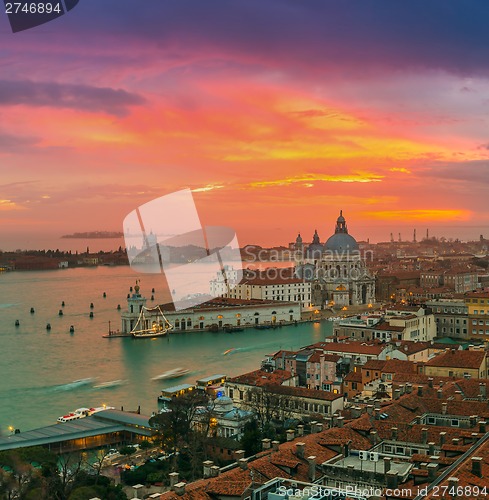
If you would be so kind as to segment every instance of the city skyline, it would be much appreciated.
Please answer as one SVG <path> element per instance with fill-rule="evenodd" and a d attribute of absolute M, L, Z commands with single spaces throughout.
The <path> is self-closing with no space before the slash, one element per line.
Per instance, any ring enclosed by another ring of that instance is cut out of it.
<path fill-rule="evenodd" d="M 231 6 L 224 2 L 149 3 L 138 5 L 128 2 L 84 0 L 68 15 L 27 32 L 11 34 L 5 15 L 0 18 L 2 76 L 0 80 L 0 157 L 2 178 L 0 182 L 0 248 L 33 248 L 67 233 L 102 230 L 121 231 L 124 217 L 142 203 L 186 187 L 192 189 L 203 225 L 227 225 L 236 229 L 240 242 L 271 246 L 291 242 L 300 231 L 306 243 L 317 228 L 323 242 L 332 234 L 339 210 L 343 208 L 351 233 L 359 240 L 388 241 L 391 232 L 411 241 L 414 227 L 420 240 L 429 228 L 430 235 L 477 240 L 489 225 L 487 194 L 489 149 L 486 117 L 489 104 L 488 44 L 484 23 L 489 7 L 473 1 L 457 6 L 438 1 L 393 5 L 387 2 L 354 4 L 273 1 L 258 7 L 240 0 Z"/>

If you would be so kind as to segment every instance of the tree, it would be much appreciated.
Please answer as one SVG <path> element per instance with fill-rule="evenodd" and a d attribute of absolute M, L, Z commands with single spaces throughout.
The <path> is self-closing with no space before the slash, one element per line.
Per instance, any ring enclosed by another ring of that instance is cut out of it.
<path fill-rule="evenodd" d="M 261 449 L 261 441 L 263 436 L 257 421 L 255 420 L 251 420 L 245 424 L 243 431 L 243 435 L 241 441 L 241 445 L 244 451 L 246 456 L 251 456 L 257 454 Z"/>
<path fill-rule="evenodd" d="M 243 405 L 244 406 L 255 413 L 262 429 L 268 424 L 273 421 L 278 421 L 283 422 L 292 415 L 292 410 L 290 407 L 290 399 L 286 395 L 280 394 L 274 391 L 272 386 L 267 386 L 263 387 L 256 387 L 247 391 L 246 400 Z"/>
<path fill-rule="evenodd" d="M 192 431 L 192 424 L 198 412 L 207 407 L 208 401 L 206 396 L 195 392 L 174 398 L 168 405 L 169 411 L 155 415 L 150 420 L 150 425 L 156 428 L 165 450 L 175 452 L 179 447 L 187 445 Z"/>

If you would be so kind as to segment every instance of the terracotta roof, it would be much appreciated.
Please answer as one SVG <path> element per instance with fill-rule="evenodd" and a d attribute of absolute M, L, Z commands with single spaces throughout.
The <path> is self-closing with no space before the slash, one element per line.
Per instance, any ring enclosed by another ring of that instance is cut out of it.
<path fill-rule="evenodd" d="M 362 382 L 362 375 L 361 371 L 352 371 L 348 373 L 343 379 L 344 382 Z"/>
<path fill-rule="evenodd" d="M 379 355 L 387 346 L 380 344 L 376 344 L 361 342 L 340 342 L 342 343 L 331 342 L 327 346 L 323 346 L 325 351 L 340 353 L 364 354 L 369 355 Z"/>
<path fill-rule="evenodd" d="M 438 354 L 426 363 L 426 366 L 441 367 L 465 368 L 470 369 L 479 369 L 484 361 L 486 354 L 484 351 L 471 351 L 465 350 L 463 351 L 450 349 Z"/>
<path fill-rule="evenodd" d="M 244 374 L 228 379 L 227 383 L 236 383 L 260 387 L 268 385 L 279 385 L 292 378 L 292 374 L 284 370 L 278 369 L 270 373 L 263 370 L 258 370 Z"/>

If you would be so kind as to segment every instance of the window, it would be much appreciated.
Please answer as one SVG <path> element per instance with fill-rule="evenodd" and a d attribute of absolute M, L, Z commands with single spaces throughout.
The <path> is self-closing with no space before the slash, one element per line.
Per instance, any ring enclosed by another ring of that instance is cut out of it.
<path fill-rule="evenodd" d="M 451 422 L 451 426 L 458 427 L 459 425 L 459 420 L 457 419 L 452 419 Z"/>
<path fill-rule="evenodd" d="M 436 421 L 435 417 L 428 417 L 427 422 L 429 424 L 433 425 L 437 422 Z"/>
<path fill-rule="evenodd" d="M 234 391 L 233 389 L 229 389 L 229 397 L 232 399 L 234 396 Z"/>

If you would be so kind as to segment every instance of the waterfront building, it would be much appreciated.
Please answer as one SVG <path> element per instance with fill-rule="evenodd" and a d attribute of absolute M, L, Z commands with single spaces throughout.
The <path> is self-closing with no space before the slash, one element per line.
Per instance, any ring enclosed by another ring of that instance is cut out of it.
<path fill-rule="evenodd" d="M 476 292 L 470 292 L 466 294 L 464 299 L 468 312 L 468 322 L 469 338 L 484 341 L 489 339 L 489 291 L 484 290 Z"/>
<path fill-rule="evenodd" d="M 296 247 L 296 256 L 299 255 L 296 267 L 296 273 L 299 278 L 304 278 L 312 282 L 312 305 L 320 308 L 335 306 L 341 307 L 351 305 L 373 304 L 375 300 L 375 281 L 368 269 L 365 261 L 360 252 L 358 243 L 348 232 L 346 221 L 341 211 L 336 223 L 335 232 L 323 245 L 316 230 L 311 242 L 303 252 L 297 251 L 303 248 L 302 238 L 298 235 Z"/>
<path fill-rule="evenodd" d="M 335 337 L 347 337 L 357 340 L 370 341 L 374 340 L 389 341 L 397 340 L 402 341 L 410 340 L 425 341 L 429 341 L 435 338 L 437 333 L 434 315 L 430 311 L 420 307 L 396 306 L 392 306 L 392 308 L 387 308 L 383 314 L 371 314 L 356 316 L 352 316 L 341 320 L 335 324 L 333 332 Z"/>
<path fill-rule="evenodd" d="M 430 309 L 434 315 L 437 328 L 437 337 L 452 337 L 468 339 L 468 308 L 463 299 L 438 299 L 425 302 L 426 306 Z"/>
<path fill-rule="evenodd" d="M 464 268 L 440 269 L 431 269 L 420 273 L 420 287 L 433 288 L 446 287 L 452 290 L 456 293 L 463 293 L 475 290 L 478 286 L 478 273 L 476 269 L 471 269 L 467 266 Z"/>
<path fill-rule="evenodd" d="M 243 278 L 238 284 L 233 277 L 233 269 L 229 269 L 230 275 L 226 270 L 227 281 L 225 281 L 222 273 L 218 273 L 218 276 L 210 282 L 210 292 L 212 296 L 221 296 L 227 298 L 249 300 L 251 299 L 294 302 L 300 302 L 303 308 L 309 308 L 311 305 L 311 283 L 303 279 L 298 278 L 294 276 L 292 268 L 290 273 L 288 268 L 270 268 L 262 271 L 254 270 L 246 270 L 243 274 Z"/>
<path fill-rule="evenodd" d="M 196 331 L 204 329 L 261 326 L 271 328 L 296 322 L 301 319 L 301 304 L 296 302 L 250 299 L 252 300 L 222 298 L 213 298 L 209 296 L 209 300 L 203 304 L 193 305 L 189 301 L 189 308 L 177 311 L 174 310 L 173 303 L 160 305 L 146 310 L 145 316 L 149 323 L 159 320 L 162 312 L 173 327 L 172 333 L 183 331 Z M 141 295 L 139 285 L 135 285 L 133 294 L 128 297 L 128 309 L 121 314 L 122 326 L 122 332 L 129 333 L 137 322 L 140 312 L 146 305 L 147 299 Z"/>
<path fill-rule="evenodd" d="M 343 408 L 343 394 L 302 387 L 298 387 L 298 376 L 284 370 L 276 370 L 271 373 L 260 370 L 252 372 L 228 379 L 225 385 L 228 396 L 240 407 L 252 409 L 259 414 L 268 414 L 280 420 L 291 418 L 302 419 L 311 415 L 330 416 Z"/>

